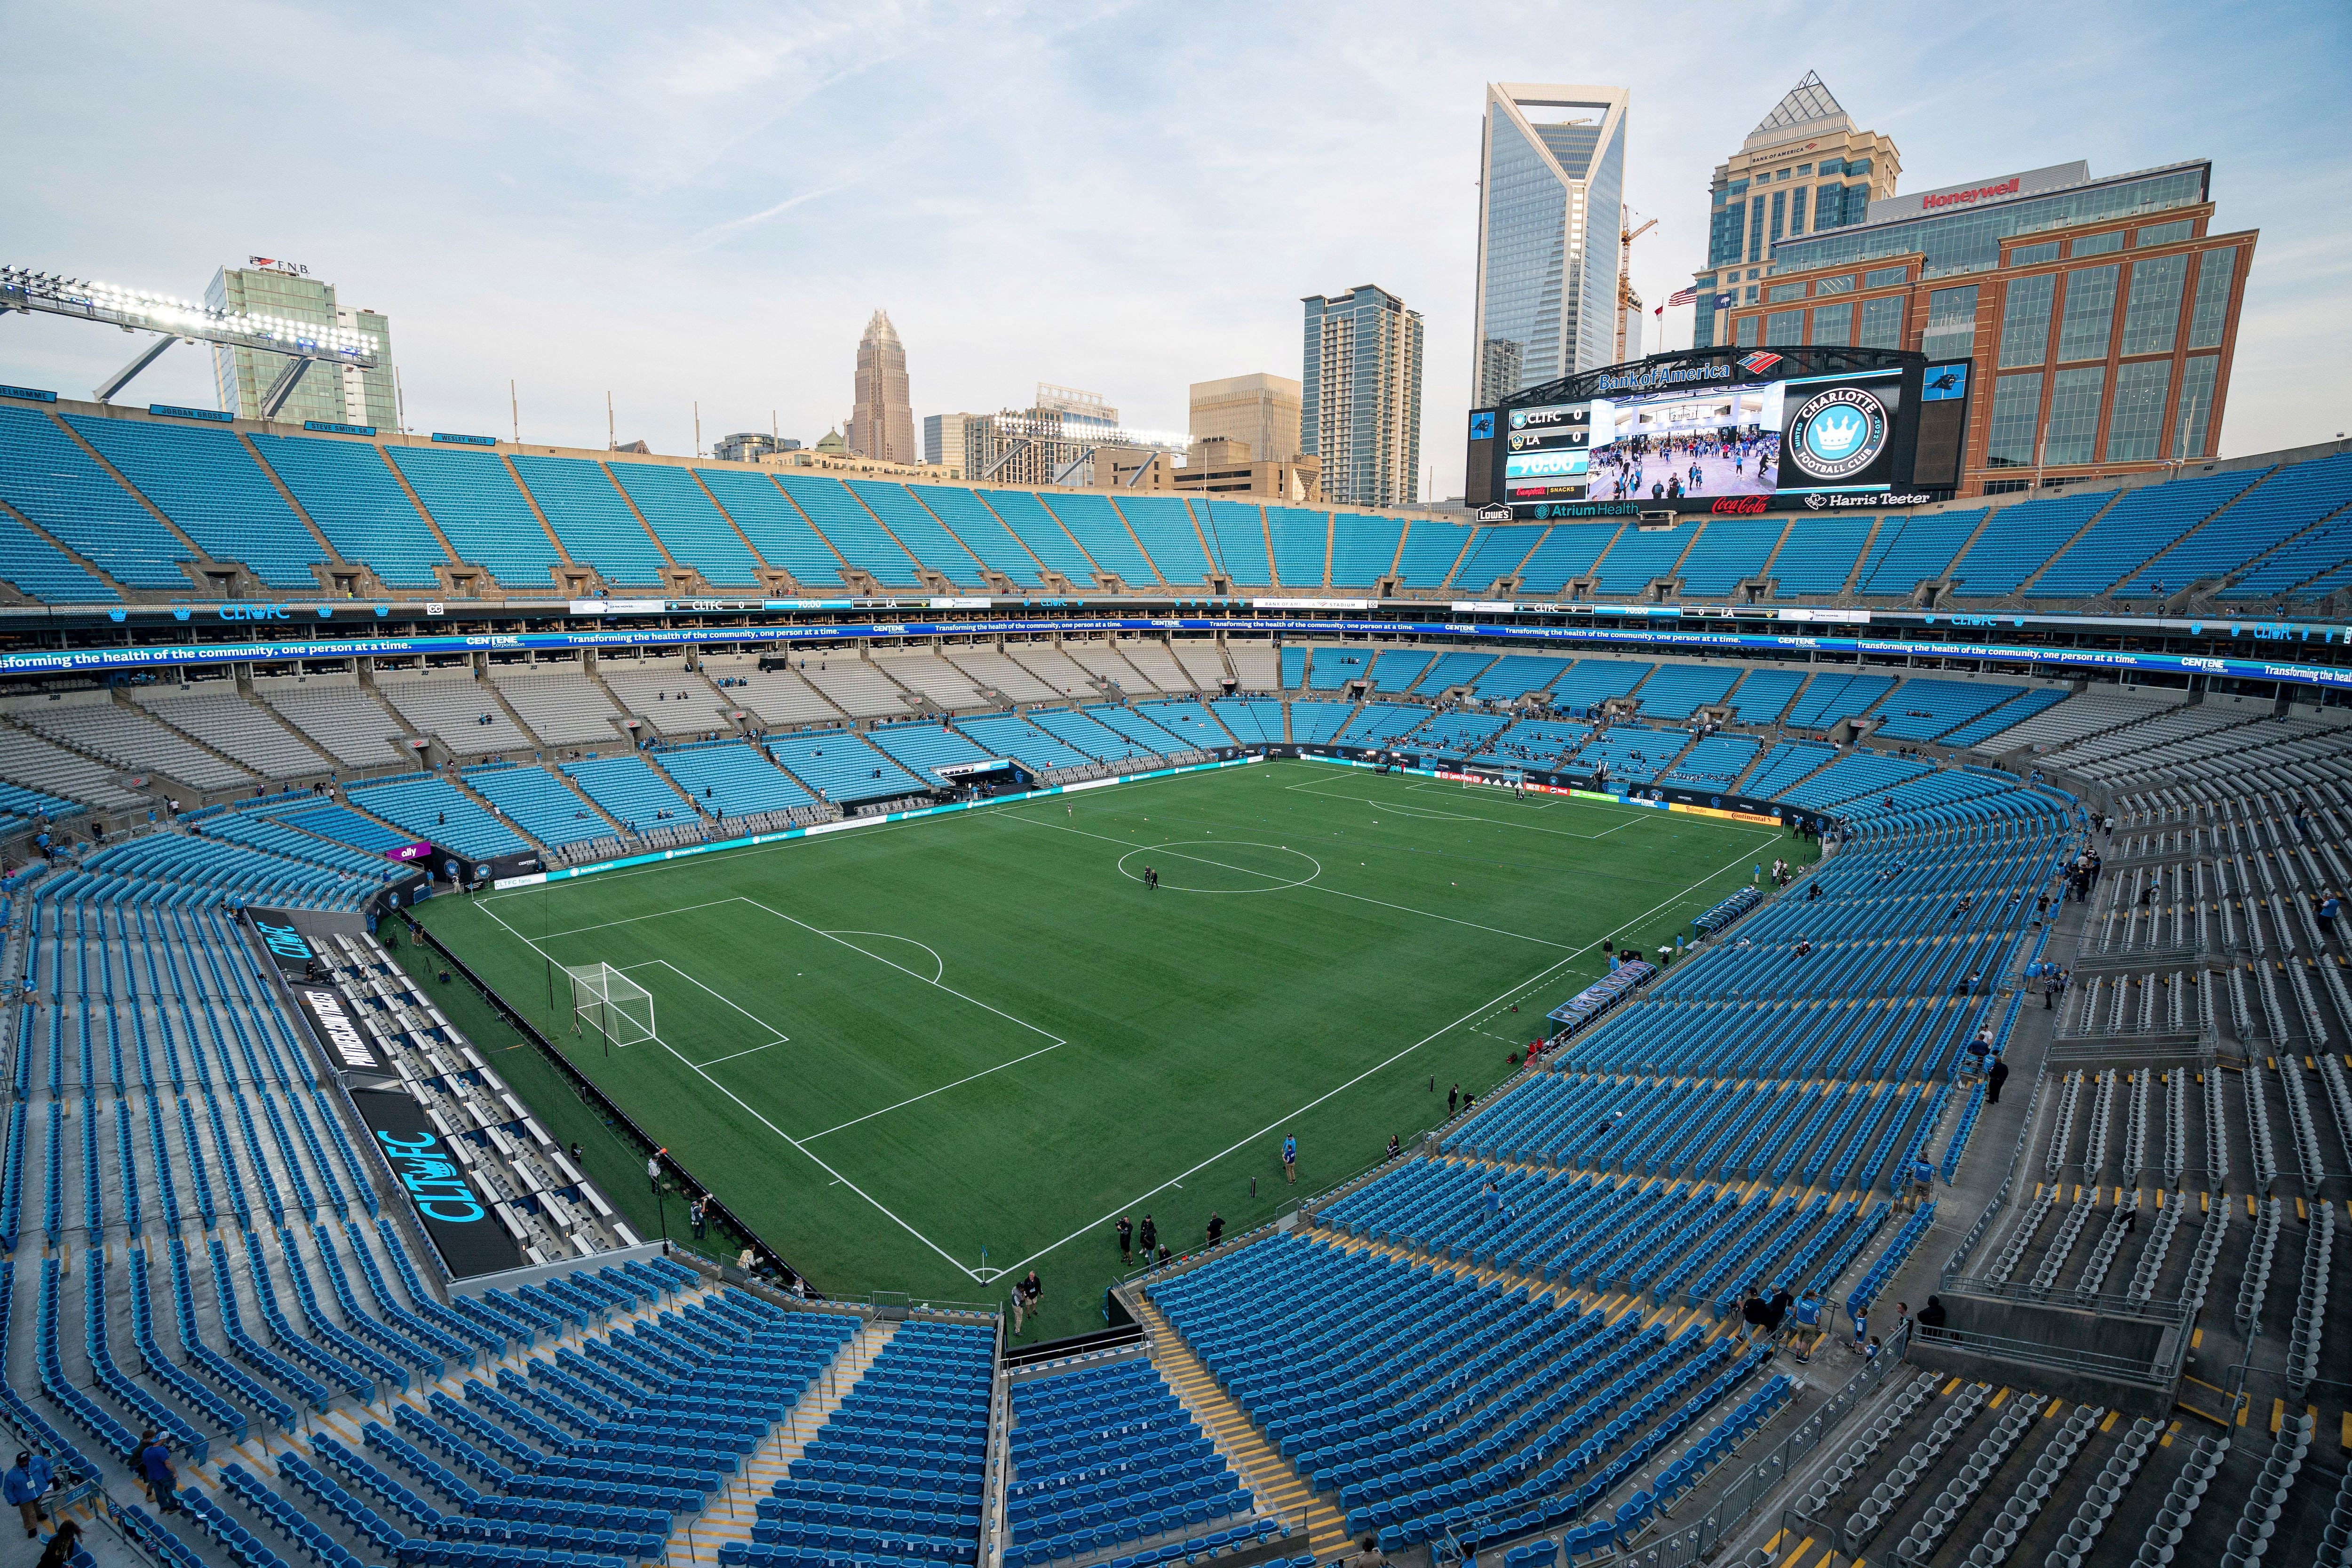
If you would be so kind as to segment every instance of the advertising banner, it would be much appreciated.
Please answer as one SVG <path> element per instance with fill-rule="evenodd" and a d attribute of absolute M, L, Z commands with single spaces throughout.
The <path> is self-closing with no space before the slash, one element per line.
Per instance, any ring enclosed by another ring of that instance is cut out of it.
<path fill-rule="evenodd" d="M 525 1259 L 511 1234 L 468 1177 L 465 1163 L 415 1100 L 403 1089 L 362 1089 L 350 1095 L 373 1142 L 451 1273 L 460 1279 L 496 1273 L 520 1267 Z"/>

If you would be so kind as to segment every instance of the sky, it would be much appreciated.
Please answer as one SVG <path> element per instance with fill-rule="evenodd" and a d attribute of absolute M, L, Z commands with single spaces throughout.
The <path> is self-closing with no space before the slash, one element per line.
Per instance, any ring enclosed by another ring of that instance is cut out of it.
<path fill-rule="evenodd" d="M 2352 425 L 2341 368 L 2352 354 L 2344 107 L 2352 64 L 2352 9 L 2315 5 L 1749 5 L 1105 4 L 297 5 L 224 0 L 195 6 L 82 0 L 72 6 L 11 5 L 0 70 L 0 136 L 14 152 L 0 194 L 0 261 L 199 298 L 215 268 L 257 254 L 299 260 L 352 304 L 387 313 L 409 426 L 602 447 L 610 393 L 617 437 L 682 454 L 729 431 L 771 427 L 811 444 L 846 417 L 857 339 L 873 310 L 887 309 L 907 346 L 915 415 L 1027 405 L 1039 382 L 1098 391 L 1137 428 L 1182 430 L 1190 383 L 1258 371 L 1299 375 L 1303 296 L 1377 283 L 1426 317 L 1422 457 L 1435 497 L 1459 495 L 1470 389 L 1479 121 L 1487 81 L 1610 83 L 1631 90 L 1626 200 L 1657 226 L 1634 245 L 1633 285 L 1655 305 L 1703 264 L 1710 172 L 1810 68 L 1860 124 L 1897 140 L 1906 192 L 2085 158 L 2096 175 L 2210 157 L 2218 231 L 2260 229 L 2221 443 L 2228 457 L 2326 439 Z M 0 319 L 0 380 L 83 397 L 136 346 L 82 322 Z M 124 400 L 214 405 L 208 355 L 182 346 L 147 371 Z M 1663 346 L 1688 346 L 1691 311 L 1666 313 Z"/>

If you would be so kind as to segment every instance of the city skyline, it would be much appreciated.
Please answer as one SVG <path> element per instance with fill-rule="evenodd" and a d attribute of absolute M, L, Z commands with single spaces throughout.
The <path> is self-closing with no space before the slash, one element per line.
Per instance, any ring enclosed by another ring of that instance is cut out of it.
<path fill-rule="evenodd" d="M 1210 7 L 1141 72 L 1126 48 L 1128 9 L 1068 7 L 992 28 L 911 10 L 859 21 L 748 9 L 695 26 L 592 26 L 540 12 L 469 16 L 469 62 L 453 70 L 429 24 L 230 8 L 224 18 L 132 5 L 108 13 L 29 12 L 6 63 L 0 123 L 48 153 L 11 203 L 10 260 L 198 297 L 215 268 L 255 252 L 295 256 L 400 324 L 402 385 L 412 426 L 506 435 L 512 378 L 525 440 L 603 447 L 608 389 L 623 429 L 669 453 L 690 449 L 697 402 L 705 434 L 772 426 L 812 444 L 841 418 L 858 330 L 880 299 L 922 362 L 916 414 L 989 407 L 1041 374 L 1101 388 L 1141 427 L 1181 427 L 1189 385 L 1249 365 L 1287 366 L 1300 295 L 1339 281 L 1375 277 L 1428 318 L 1423 437 L 1439 496 L 1460 493 L 1460 424 L 1473 383 L 1476 151 L 1486 82 L 1598 78 L 1624 85 L 1642 110 L 1627 154 L 1627 199 L 1660 226 L 1634 245 L 1633 284 L 1654 306 L 1703 270 L 1710 171 L 1809 69 L 1833 85 L 1853 118 L 1901 142 L 1906 191 L 2080 157 L 2111 173 L 2209 156 L 2230 194 L 2230 223 L 2262 230 L 2223 453 L 2326 438 L 2345 418 L 2296 388 L 2352 348 L 2352 312 L 2327 192 L 2347 154 L 2317 140 L 2292 105 L 2330 87 L 2352 24 L 2318 6 L 2273 10 L 2263 29 L 2217 32 L 2188 7 L 2096 8 L 2068 20 L 2069 49 L 1958 73 L 1989 25 L 2041 36 L 2048 18 L 2018 5 L 1969 17 L 1891 18 L 1822 38 L 1766 13 L 1736 61 L 1669 58 L 1636 47 L 1662 31 L 1710 26 L 1710 11 L 1680 6 L 1623 21 L 1595 6 L 1476 18 L 1398 59 L 1331 41 L 1326 18 Z M 352 178 L 340 147 L 293 142 L 265 163 L 220 151 L 202 77 L 236 68 L 228 41 L 245 19 L 320 57 L 367 58 L 373 85 L 363 102 L 297 82 L 287 101 L 405 151 L 370 166 L 364 203 L 287 201 Z M 16 320 L 0 338 L 0 379 L 83 395 L 125 355 L 74 323 Z M 2203 71 L 2234 72 L 2231 116 L 2159 116 L 2144 89 L 2193 54 Z M 1065 148 L 1076 143 L 1100 188 L 1153 191 L 1108 226 L 1073 221 Z M 207 355 L 167 354 L 139 383 L 142 400 L 210 403 Z M 983 201 L 958 163 L 931 156 L 941 139 L 996 170 Z M 1250 58 L 1236 62 L 1209 45 L 1221 18 L 1252 30 Z M 103 71 L 111 110 L 98 122 L 77 111 Z M 1665 346 L 1690 342 L 1688 308 L 1666 311 Z"/>

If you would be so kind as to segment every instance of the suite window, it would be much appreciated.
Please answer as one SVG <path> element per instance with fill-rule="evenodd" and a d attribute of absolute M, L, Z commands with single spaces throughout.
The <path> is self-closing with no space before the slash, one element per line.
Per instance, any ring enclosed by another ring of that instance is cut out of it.
<path fill-rule="evenodd" d="M 2058 371 L 2053 380 L 2042 461 L 2051 467 L 2092 463 L 2105 383 L 2105 366 L 2091 366 Z"/>
<path fill-rule="evenodd" d="M 2012 247 L 2009 254 L 2009 266 L 2020 268 L 2047 263 L 2060 259 L 2061 242 L 2053 240 Z"/>
<path fill-rule="evenodd" d="M 2164 456 L 2159 449 L 2172 361 L 2167 358 L 2126 364 L 2118 368 L 2105 458 L 2110 462 L 2149 461 Z"/>
<path fill-rule="evenodd" d="M 1769 291 L 1769 300 L 1775 303 L 1804 299 L 1806 291 L 1805 285 L 1801 283 L 1771 286 Z"/>
<path fill-rule="evenodd" d="M 1849 302 L 1815 308 L 1812 313 L 1811 342 L 1816 345 L 1843 346 L 1850 343 L 1853 306 Z"/>
<path fill-rule="evenodd" d="M 2054 273 L 2016 279 L 2006 287 L 1998 362 L 2002 368 L 2040 364 L 2045 357 L 2055 281 Z"/>
<path fill-rule="evenodd" d="M 2142 248 L 2187 240 L 2193 237 L 2194 220 L 2183 219 L 2163 224 L 2141 227 L 2134 233 L 2134 246 Z"/>
<path fill-rule="evenodd" d="M 2101 234 L 2079 237 L 2072 241 L 2072 257 L 2080 258 L 2108 253 L 2121 249 L 2124 238 L 2123 230 L 2115 230 Z"/>
<path fill-rule="evenodd" d="M 1758 337 L 1759 318 L 1754 315 L 1738 318 L 1736 323 L 1736 345 L 1742 347 L 1754 347 L 1758 345 Z"/>
<path fill-rule="evenodd" d="M 1898 294 L 1863 301 L 1862 323 L 1856 346 L 1887 349 L 1901 349 L 1905 334 L 1906 299 Z"/>
<path fill-rule="evenodd" d="M 2172 348 L 2189 257 L 2177 253 L 2134 262 L 2125 312 L 2120 352 L 2125 355 L 2170 352 Z"/>
<path fill-rule="evenodd" d="M 1801 344 L 1804 316 L 1803 310 L 1770 311 L 1767 323 L 1765 343 L 1769 346 Z"/>
<path fill-rule="evenodd" d="M 1974 342 L 1978 287 L 1970 285 L 1932 291 L 1929 296 L 1928 313 L 1921 346 L 1931 360 L 1969 357 Z"/>
<path fill-rule="evenodd" d="M 1855 285 L 1852 274 L 1833 277 L 1826 277 L 1815 279 L 1811 286 L 1815 296 L 1851 292 Z"/>
<path fill-rule="evenodd" d="M 1903 267 L 1870 269 L 1865 273 L 1864 285 L 1867 289 L 1903 284 L 1908 280 L 1908 269 Z"/>
<path fill-rule="evenodd" d="M 2067 272 L 2065 300 L 2059 339 L 2058 357 L 2061 361 L 2105 359 L 2108 352 L 2118 268 L 2112 265 Z"/>
<path fill-rule="evenodd" d="M 2033 447 L 2042 382 L 2041 372 L 2005 375 L 1997 378 L 1990 415 L 1987 455 L 1988 466 L 1995 468 L 2032 467 L 2034 459 Z"/>
<path fill-rule="evenodd" d="M 2184 363 L 2179 401 L 2176 416 L 2174 451 L 2183 460 L 2209 456 L 2207 439 L 2217 378 L 2218 356 L 2201 355 L 2189 358 Z"/>
<path fill-rule="evenodd" d="M 2236 247 L 2221 247 L 2199 253 L 2198 279 L 2187 346 L 2193 349 L 2220 347 L 2222 338 L 2237 251 Z"/>

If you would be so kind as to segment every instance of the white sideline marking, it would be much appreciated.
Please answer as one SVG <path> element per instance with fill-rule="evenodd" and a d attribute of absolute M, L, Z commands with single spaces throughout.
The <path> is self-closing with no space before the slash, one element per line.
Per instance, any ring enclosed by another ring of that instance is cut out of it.
<path fill-rule="evenodd" d="M 824 1172 L 836 1184 L 845 1185 L 903 1230 L 976 1283 L 982 1282 L 979 1276 L 806 1147 L 714 1078 L 705 1068 L 690 1060 L 657 1035 L 652 1037 L 665 1050 Z M 510 926 L 492 911 L 489 916 L 526 945 L 551 958 L 540 944 Z"/>
<path fill-rule="evenodd" d="M 1184 1171 L 1175 1178 L 1112 1208 L 1099 1217 L 998 1273 L 1016 1272 L 1070 1242 L 1097 1229 L 1118 1215 L 1289 1122 L 1346 1089 L 1390 1066 L 1478 1015 L 1481 1008 L 1500 1004 L 1529 989 L 1599 944 L 1596 941 L 1552 963 L 1507 990 L 1469 1010 L 1460 1017 L 1274 1121 Z M 1729 862 L 1605 934 L 1612 939 L 1718 877 L 1735 869 L 1738 859 L 1748 858 L 1751 852 L 1744 851 Z"/>
<path fill-rule="evenodd" d="M 1322 798 L 1348 800 L 1423 820 L 1474 821 L 1550 835 L 1592 840 L 1637 821 L 1664 815 L 1645 810 L 1624 810 L 1592 802 L 1576 803 L 1612 813 L 1623 810 L 1625 818 L 1612 828 L 1592 834 L 1580 833 L 1524 822 L 1516 822 L 1475 812 L 1443 811 L 1391 799 L 1382 799 L 1353 795 L 1335 795 L 1315 785 L 1350 781 L 1317 779 L 1287 786 L 1288 790 Z M 1445 789 L 1423 784 L 1409 786 L 1409 791 L 1426 788 Z"/>
<path fill-rule="evenodd" d="M 698 1065 L 705 1067 L 711 1067 L 763 1050 L 777 1043 L 785 1043 L 782 1041 L 771 1041 L 706 1062 Z"/>
<path fill-rule="evenodd" d="M 937 984 L 944 976 L 944 961 L 936 950 L 919 941 L 894 933 L 868 931 L 841 930 L 823 932 L 828 936 L 837 937 L 864 934 L 889 940 L 904 942 L 921 948 L 932 956 L 937 967 L 931 983 Z"/>
<path fill-rule="evenodd" d="M 911 1104 L 1059 1048 L 1061 1042 L 1056 1042 L 922 1093 L 818 1132 L 807 1135 L 811 1142 Z"/>
<path fill-rule="evenodd" d="M 724 1005 L 757 1024 L 776 1037 L 766 1044 L 789 1043 L 791 1037 L 772 1024 L 744 1008 L 724 994 L 709 985 L 667 960 L 656 959 L 631 966 L 624 966 L 622 973 L 627 973 L 630 968 L 643 968 L 657 965 L 665 968 L 714 997 Z"/>

